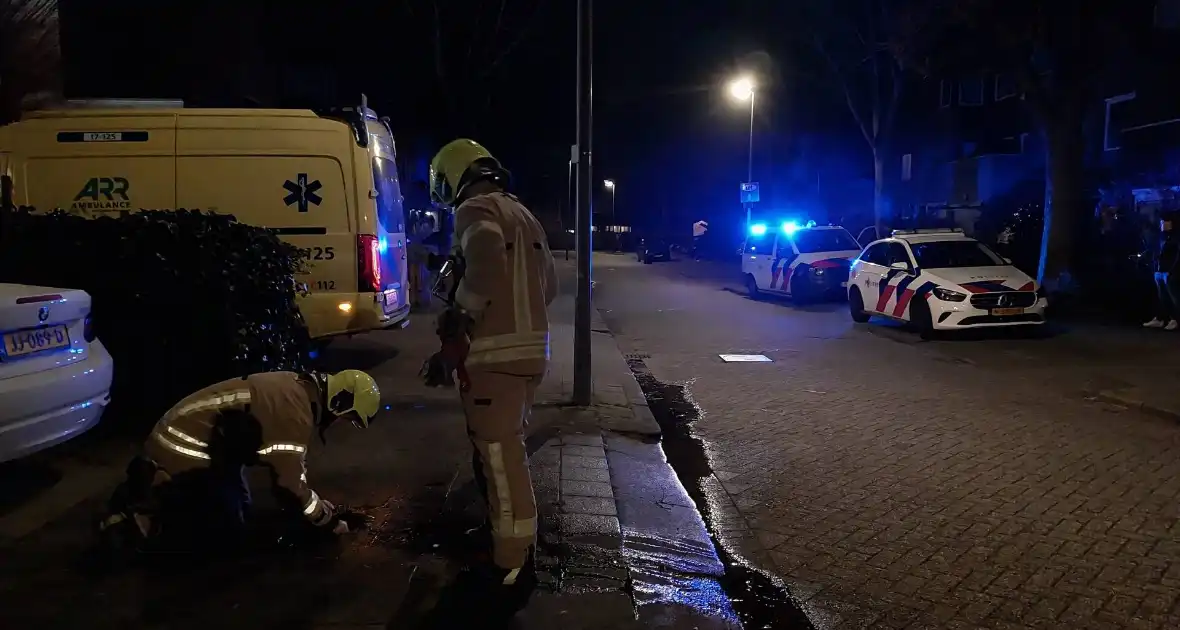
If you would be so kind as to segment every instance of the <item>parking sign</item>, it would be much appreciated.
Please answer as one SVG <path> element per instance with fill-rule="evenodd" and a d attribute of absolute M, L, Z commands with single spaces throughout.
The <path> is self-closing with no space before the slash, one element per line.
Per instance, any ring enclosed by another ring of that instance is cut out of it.
<path fill-rule="evenodd" d="M 741 203 L 745 204 L 750 203 L 756 203 L 760 201 L 759 186 L 758 182 L 746 182 L 740 184 L 740 191 Z"/>

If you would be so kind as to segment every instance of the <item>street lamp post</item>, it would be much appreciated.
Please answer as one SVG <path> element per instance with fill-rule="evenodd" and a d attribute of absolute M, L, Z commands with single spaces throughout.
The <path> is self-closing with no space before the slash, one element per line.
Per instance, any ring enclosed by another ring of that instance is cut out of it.
<path fill-rule="evenodd" d="M 577 0 L 578 15 L 577 48 L 577 116 L 575 161 L 577 193 L 576 250 L 578 272 L 574 329 L 573 404 L 577 406 L 590 406 L 593 396 L 591 355 L 592 327 L 592 226 L 593 208 L 592 159 L 592 136 L 593 118 L 592 107 L 593 19 L 592 0 Z"/>
<path fill-rule="evenodd" d="M 616 215 L 616 197 L 617 193 L 616 182 L 611 179 L 606 179 L 603 183 L 606 188 L 610 191 L 612 200 L 611 209 L 611 219 L 608 225 L 608 230 L 617 223 Z M 618 250 L 619 233 L 617 231 L 613 233 L 614 239 L 614 246 L 616 253 Z"/>
<path fill-rule="evenodd" d="M 752 158 L 754 134 L 754 112 L 756 85 L 750 77 L 741 77 L 730 83 L 730 93 L 733 98 L 739 101 L 749 101 L 749 122 L 747 183 L 752 182 Z M 745 202 L 746 216 L 746 227 L 748 231 L 751 221 L 752 207 L 749 202 Z"/>

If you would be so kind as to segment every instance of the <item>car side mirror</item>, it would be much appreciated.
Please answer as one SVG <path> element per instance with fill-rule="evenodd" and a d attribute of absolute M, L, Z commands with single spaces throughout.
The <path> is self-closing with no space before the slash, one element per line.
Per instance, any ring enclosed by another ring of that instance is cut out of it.
<path fill-rule="evenodd" d="M 890 264 L 891 269 L 899 270 L 909 272 L 911 269 L 911 267 L 907 262 L 898 261 Z"/>

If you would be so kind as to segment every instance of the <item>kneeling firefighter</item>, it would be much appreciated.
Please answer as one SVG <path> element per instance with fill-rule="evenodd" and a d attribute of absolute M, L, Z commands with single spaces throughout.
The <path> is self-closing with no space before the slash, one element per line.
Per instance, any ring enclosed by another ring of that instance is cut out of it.
<path fill-rule="evenodd" d="M 491 538 L 491 561 L 472 563 L 459 579 L 489 589 L 495 604 L 516 610 L 524 605 L 536 584 L 534 557 L 537 528 L 537 515 L 523 433 L 536 391 L 545 373 L 549 357 L 549 326 L 547 307 L 557 295 L 556 267 L 542 225 L 518 199 L 506 191 L 510 175 L 486 149 L 472 140 L 459 139 L 444 146 L 432 160 L 429 176 L 433 202 L 454 208 L 456 274 L 451 293 L 453 298 L 438 323 L 444 350 L 430 359 L 422 372 L 430 386 L 450 385 L 452 372 L 458 371 L 461 397 L 473 450 L 474 473 L 487 507 L 488 522 L 480 530 Z"/>
<path fill-rule="evenodd" d="M 244 476 L 247 465 L 269 468 L 276 500 L 307 531 L 342 534 L 364 524 L 364 516 L 339 512 L 306 484 L 305 453 L 316 431 L 323 442 L 326 429 L 341 417 L 364 429 L 379 410 L 380 392 L 372 376 L 354 369 L 334 374 L 280 372 L 260 373 L 211 385 L 181 400 L 156 423 L 142 451 L 128 466 L 126 481 L 114 492 L 99 528 L 107 542 L 149 551 L 160 541 L 232 546 L 240 540 L 250 503 L 250 492 Z"/>

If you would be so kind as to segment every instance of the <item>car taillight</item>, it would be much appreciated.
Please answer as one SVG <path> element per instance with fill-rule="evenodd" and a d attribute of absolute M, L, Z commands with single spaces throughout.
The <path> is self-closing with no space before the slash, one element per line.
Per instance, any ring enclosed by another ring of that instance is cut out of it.
<path fill-rule="evenodd" d="M 373 235 L 358 235 L 358 252 L 359 292 L 378 292 L 382 291 L 380 260 L 380 243 L 378 237 Z"/>
<path fill-rule="evenodd" d="M 83 335 L 86 342 L 92 342 L 96 339 L 93 331 L 92 319 L 90 315 L 86 315 L 84 322 Z"/>

